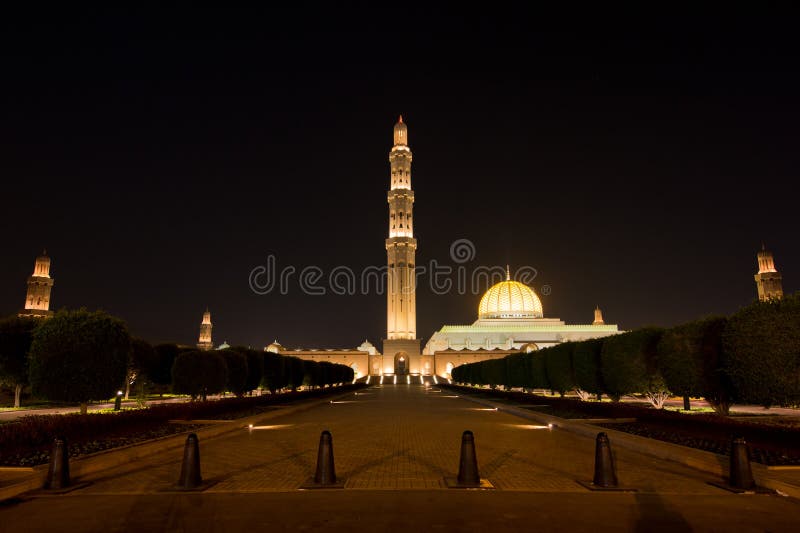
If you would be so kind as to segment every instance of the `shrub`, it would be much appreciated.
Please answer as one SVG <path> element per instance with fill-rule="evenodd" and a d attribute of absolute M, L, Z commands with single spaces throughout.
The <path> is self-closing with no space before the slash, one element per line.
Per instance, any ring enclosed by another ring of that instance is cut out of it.
<path fill-rule="evenodd" d="M 550 389 L 550 383 L 547 377 L 545 362 L 545 353 L 549 348 L 527 354 L 526 354 L 530 360 L 530 378 L 528 386 L 530 388 L 537 389 Z"/>
<path fill-rule="evenodd" d="M 145 370 L 145 372 L 153 383 L 160 385 L 171 385 L 172 381 L 172 369 L 174 362 L 180 351 L 177 345 L 173 344 L 159 344 L 154 347 L 155 353 L 155 358 L 151 367 Z"/>
<path fill-rule="evenodd" d="M 575 343 L 569 342 L 565 342 L 543 350 L 546 373 L 551 389 L 557 391 L 562 397 L 566 392 L 576 388 L 575 380 L 572 368 L 572 353 L 574 349 Z"/>
<path fill-rule="evenodd" d="M 191 395 L 193 399 L 201 397 L 204 402 L 208 395 L 222 392 L 227 384 L 228 372 L 224 358 L 216 351 L 195 351 L 182 352 L 176 357 L 172 371 L 173 380 L 172 384 L 174 392 Z"/>
<path fill-rule="evenodd" d="M 592 339 L 577 343 L 573 348 L 572 355 L 572 365 L 576 384 L 578 392 L 582 399 L 588 399 L 585 393 L 597 394 L 598 398 L 606 391 L 603 383 L 600 362 L 600 356 L 603 344 L 603 339 Z"/>
<path fill-rule="evenodd" d="M 732 382 L 737 401 L 751 402 L 766 406 L 776 405 L 793 406 L 800 404 L 800 293 L 781 299 L 755 303 L 740 310 L 729 319 L 722 335 L 723 369 Z"/>
<path fill-rule="evenodd" d="M 657 365 L 665 380 L 667 388 L 672 392 L 684 396 L 703 396 L 718 414 L 727 415 L 730 407 L 732 388 L 728 377 L 721 369 L 721 335 L 726 323 L 725 317 L 713 317 L 692 322 L 667 330 L 657 345 Z"/>
<path fill-rule="evenodd" d="M 290 377 L 291 363 L 288 358 L 271 352 L 263 352 L 263 369 L 262 385 L 266 388 L 273 394 L 290 384 Z"/>
<path fill-rule="evenodd" d="M 656 347 L 662 333 L 660 328 L 644 328 L 604 339 L 601 355 L 601 369 L 603 381 L 607 392 L 615 401 L 623 395 L 643 392 L 655 407 L 662 407 L 669 394 L 663 378 L 656 368 Z"/>
<path fill-rule="evenodd" d="M 250 349 L 238 349 L 240 352 L 245 354 L 247 361 L 247 376 L 245 386 L 245 390 L 252 391 L 260 386 L 262 381 L 264 369 L 264 357 L 262 352 Z"/>
<path fill-rule="evenodd" d="M 42 323 L 35 331 L 30 353 L 30 380 L 33 393 L 50 400 L 81 403 L 81 408 L 85 413 L 87 401 L 106 399 L 114 395 L 125 378 L 131 350 L 131 338 L 123 322 L 103 312 L 91 312 L 83 309 L 76 311 L 61 311 Z"/>
<path fill-rule="evenodd" d="M 28 357 L 33 339 L 33 332 L 40 322 L 36 319 L 27 317 L 10 317 L 0 321 L 0 383 L 14 387 L 15 391 L 14 407 L 20 407 L 22 390 L 28 383 Z"/>
<path fill-rule="evenodd" d="M 529 367 L 530 359 L 527 354 L 523 353 L 509 355 L 505 359 L 506 365 L 507 385 L 509 388 L 522 387 L 526 387 L 530 371 Z"/>
<path fill-rule="evenodd" d="M 246 391 L 248 370 L 247 361 L 247 357 L 242 353 L 232 348 L 218 351 L 225 361 L 227 373 L 226 389 L 239 397 L 243 396 Z"/>
<path fill-rule="evenodd" d="M 502 359 L 491 359 L 480 362 L 480 364 L 483 380 L 487 384 L 494 388 L 500 385 L 505 385 L 508 381 L 506 370 L 506 362 Z"/>

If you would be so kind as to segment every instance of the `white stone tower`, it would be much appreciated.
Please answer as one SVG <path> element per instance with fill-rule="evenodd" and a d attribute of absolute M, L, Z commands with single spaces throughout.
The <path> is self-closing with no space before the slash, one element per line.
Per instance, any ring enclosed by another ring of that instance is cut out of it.
<path fill-rule="evenodd" d="M 762 243 L 762 250 L 757 253 L 759 271 L 754 277 L 757 285 L 758 297 L 760 301 L 765 301 L 773 298 L 778 299 L 782 298 L 783 294 L 782 285 L 782 275 L 776 270 L 772 253 L 766 249 Z"/>
<path fill-rule="evenodd" d="M 384 373 L 405 374 L 419 372 L 420 342 L 417 338 L 415 293 L 416 289 L 415 266 L 415 256 L 417 245 L 413 232 L 413 213 L 414 193 L 411 187 L 411 171 L 412 153 L 408 144 L 408 129 L 401 116 L 394 127 L 394 144 L 389 155 L 391 174 L 390 190 L 387 195 L 389 207 L 389 237 L 385 242 L 387 253 L 387 337 L 383 343 Z"/>
<path fill-rule="evenodd" d="M 44 317 L 50 317 L 54 313 L 49 309 L 50 303 L 51 291 L 55 281 L 50 277 L 49 272 L 51 261 L 44 250 L 42 255 L 36 258 L 34 270 L 33 274 L 28 278 L 27 287 L 27 292 L 24 310 L 18 314 L 21 316 Z"/>
<path fill-rule="evenodd" d="M 213 349 L 212 334 L 212 325 L 210 312 L 207 308 L 203 315 L 202 322 L 200 328 L 199 340 L 197 346 L 201 350 L 209 350 Z"/>

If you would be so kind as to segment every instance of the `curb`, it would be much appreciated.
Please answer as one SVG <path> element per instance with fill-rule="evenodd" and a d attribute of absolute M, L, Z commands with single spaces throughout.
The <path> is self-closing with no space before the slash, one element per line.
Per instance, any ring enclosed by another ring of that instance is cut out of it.
<path fill-rule="evenodd" d="M 665 459 L 701 471 L 724 477 L 728 475 L 729 457 L 705 451 L 631 434 L 616 430 L 552 416 L 473 397 L 460 389 L 449 389 L 457 392 L 461 398 L 483 405 L 495 408 L 499 411 L 530 420 L 545 424 L 551 423 L 564 430 L 594 439 L 599 431 L 605 432 L 612 438 L 615 446 L 619 446 L 660 459 Z M 778 470 L 759 463 L 751 463 L 752 471 L 757 485 L 774 490 L 800 500 L 800 477 L 795 470 L 782 469 Z"/>
<path fill-rule="evenodd" d="M 165 451 L 183 448 L 188 430 L 170 436 L 102 451 L 70 461 L 70 473 L 73 480 L 92 474 L 127 464 Z M 344 393 L 327 395 L 323 398 L 313 400 L 281 409 L 270 411 L 231 421 L 226 424 L 219 424 L 194 431 L 201 439 L 211 439 L 246 428 L 249 424 L 307 410 L 329 402 L 335 399 L 354 394 L 352 390 Z M 12 498 L 33 490 L 41 489 L 45 481 L 49 467 L 48 463 L 32 467 L 32 474 L 17 482 L 12 481 L 9 485 L 0 486 L 0 501 Z"/>

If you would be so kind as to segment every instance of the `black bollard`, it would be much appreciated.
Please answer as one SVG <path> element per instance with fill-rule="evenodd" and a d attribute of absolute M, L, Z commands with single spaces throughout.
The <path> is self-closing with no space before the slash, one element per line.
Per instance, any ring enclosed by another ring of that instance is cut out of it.
<path fill-rule="evenodd" d="M 596 438 L 595 464 L 593 485 L 604 488 L 616 488 L 618 484 L 613 458 L 608 437 L 605 432 L 599 432 Z"/>
<path fill-rule="evenodd" d="M 184 490 L 188 490 L 195 489 L 202 485 L 202 480 L 200 464 L 199 442 L 196 434 L 192 433 L 187 436 L 185 445 L 182 465 L 181 469 L 180 478 L 177 484 L 179 489 Z"/>
<path fill-rule="evenodd" d="M 306 489 L 335 488 L 344 488 L 345 480 L 337 477 L 335 472 L 332 436 L 330 431 L 324 430 L 321 434 L 319 443 L 316 470 L 314 476 L 306 481 L 306 483 L 300 487 Z"/>
<path fill-rule="evenodd" d="M 332 485 L 336 484 L 336 476 L 335 471 L 332 438 L 330 431 L 324 430 L 321 434 L 319 444 L 316 470 L 314 478 L 314 482 L 321 485 Z"/>
<path fill-rule="evenodd" d="M 730 477 L 729 482 L 731 487 L 735 489 L 746 490 L 753 490 L 756 486 L 751 470 L 749 454 L 749 448 L 744 438 L 740 437 L 736 437 L 732 441 L 730 456 Z"/>
<path fill-rule="evenodd" d="M 457 479 L 459 485 L 465 485 L 480 486 L 480 477 L 478 469 L 475 447 L 474 436 L 472 432 L 468 430 L 463 432 L 462 438 L 459 467 Z"/>
<path fill-rule="evenodd" d="M 466 488 L 492 489 L 494 488 L 488 480 L 480 478 L 477 461 L 474 436 L 472 432 L 468 430 L 463 432 L 460 455 L 458 472 L 457 477 L 444 477 L 445 484 L 449 488 Z"/>
<path fill-rule="evenodd" d="M 70 486 L 69 459 L 66 438 L 55 438 L 50 458 L 48 473 L 45 481 L 44 488 L 55 490 L 64 489 Z"/>

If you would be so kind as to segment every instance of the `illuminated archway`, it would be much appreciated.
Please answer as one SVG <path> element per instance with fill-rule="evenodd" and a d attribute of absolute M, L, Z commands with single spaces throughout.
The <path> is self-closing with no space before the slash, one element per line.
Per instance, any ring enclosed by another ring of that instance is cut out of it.
<path fill-rule="evenodd" d="M 394 371 L 395 375 L 403 375 L 408 374 L 410 362 L 408 354 L 405 352 L 398 352 L 394 358 Z"/>
<path fill-rule="evenodd" d="M 445 369 L 445 375 L 448 377 L 450 377 L 452 373 L 453 367 L 454 369 L 454 364 L 451 362 L 447 362 Z"/>

